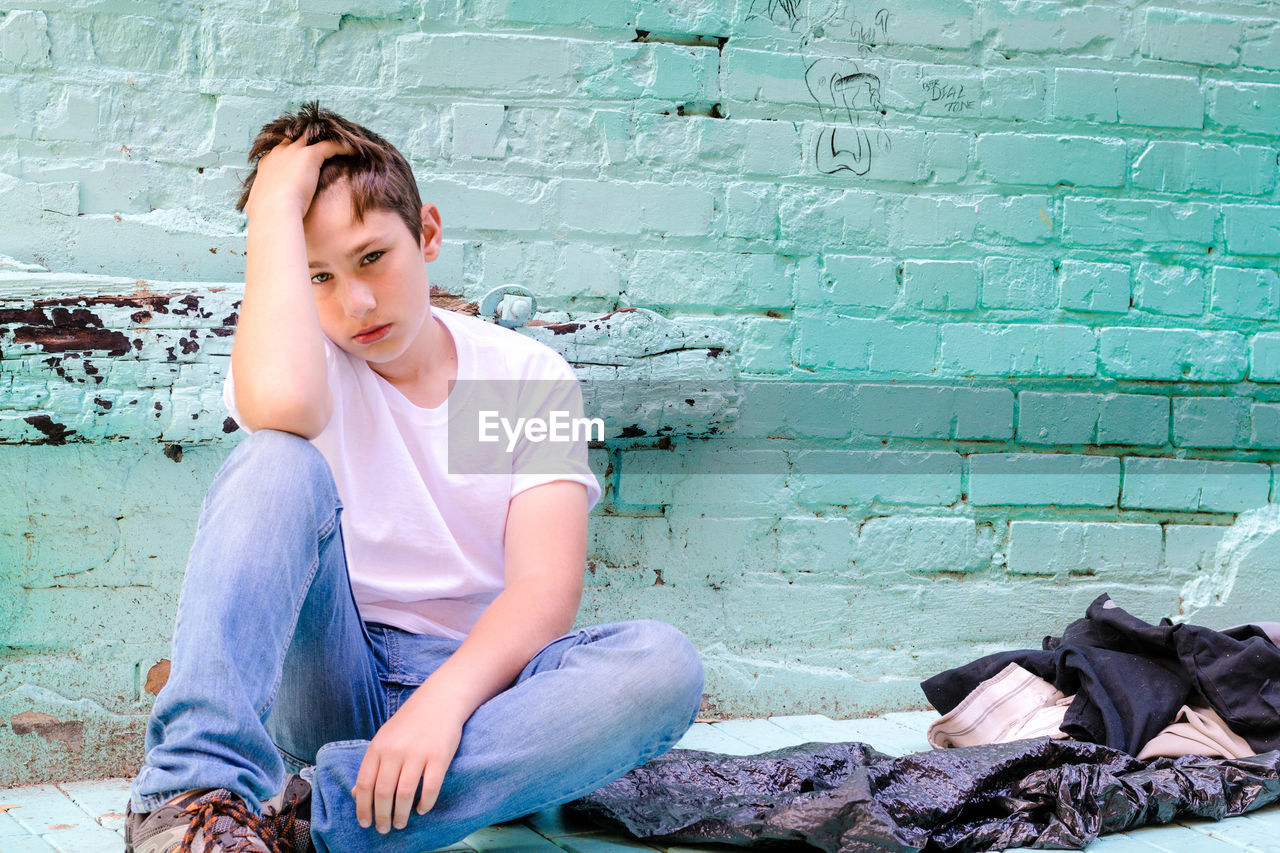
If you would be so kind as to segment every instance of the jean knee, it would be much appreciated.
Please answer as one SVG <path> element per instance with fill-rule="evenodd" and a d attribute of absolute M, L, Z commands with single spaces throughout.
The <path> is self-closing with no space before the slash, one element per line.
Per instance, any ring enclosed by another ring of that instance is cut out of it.
<path fill-rule="evenodd" d="M 671 625 L 653 620 L 644 620 L 632 623 L 639 634 L 639 644 L 646 653 L 637 670 L 637 675 L 643 679 L 645 690 L 674 716 L 686 724 L 692 721 L 701 703 L 704 681 L 704 670 L 700 655 L 686 635 Z"/>
<path fill-rule="evenodd" d="M 275 430 L 265 429 L 254 432 L 241 441 L 231 453 L 219 474 L 220 478 L 228 478 L 259 487 L 265 483 L 317 493 L 327 498 L 336 491 L 328 464 L 321 453 L 306 439 L 292 433 Z"/>

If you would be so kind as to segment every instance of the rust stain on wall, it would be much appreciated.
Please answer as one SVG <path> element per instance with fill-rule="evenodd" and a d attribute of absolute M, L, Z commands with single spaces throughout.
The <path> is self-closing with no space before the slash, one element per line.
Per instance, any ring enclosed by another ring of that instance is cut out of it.
<path fill-rule="evenodd" d="M 83 745 L 83 722 L 78 720 L 62 721 L 50 715 L 34 711 L 26 711 L 12 717 L 10 723 L 15 735 L 35 734 L 49 741 L 55 741 L 67 744 L 72 752 L 79 753 Z"/>

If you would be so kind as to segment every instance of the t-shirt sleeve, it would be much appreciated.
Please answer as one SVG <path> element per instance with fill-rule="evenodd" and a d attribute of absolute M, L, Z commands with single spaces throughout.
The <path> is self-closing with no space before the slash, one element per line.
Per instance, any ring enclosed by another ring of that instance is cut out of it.
<path fill-rule="evenodd" d="M 334 411 L 339 411 L 341 384 L 338 380 L 337 373 L 340 368 L 337 347 L 324 337 L 324 345 L 328 386 L 333 397 Z M 240 428 L 248 434 L 254 432 L 244 421 L 236 403 L 234 375 L 230 358 L 228 358 L 226 375 L 223 386 L 223 403 L 230 415 Z"/>
<path fill-rule="evenodd" d="M 573 370 L 558 354 L 549 353 L 547 370 L 542 374 L 551 378 L 525 380 L 522 384 L 519 404 L 521 417 L 542 421 L 546 430 L 525 428 L 514 448 L 512 464 L 512 496 L 535 486 L 556 481 L 581 482 L 587 489 L 589 510 L 597 503 L 601 495 L 601 488 L 588 462 L 588 440 L 603 438 L 603 425 L 594 426 L 584 417 L 582 391 Z"/>

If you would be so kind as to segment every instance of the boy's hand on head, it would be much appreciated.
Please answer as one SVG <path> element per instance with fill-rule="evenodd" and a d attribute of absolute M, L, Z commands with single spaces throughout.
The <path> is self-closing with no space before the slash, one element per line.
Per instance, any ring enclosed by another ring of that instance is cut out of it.
<path fill-rule="evenodd" d="M 355 799 L 357 820 L 362 827 L 376 826 L 378 833 L 388 833 L 391 828 L 402 829 L 406 826 L 418 787 L 423 786 L 417 802 L 417 814 L 424 814 L 434 806 L 446 772 L 457 750 L 463 727 L 424 712 L 424 706 L 410 701 L 399 709 L 378 731 L 372 740 L 359 769 L 352 793 Z"/>
<path fill-rule="evenodd" d="M 308 145 L 301 139 L 285 139 L 257 160 L 256 172 L 245 210 L 252 221 L 255 213 L 270 209 L 274 213 L 295 213 L 300 218 L 306 215 L 315 194 L 321 167 L 328 157 L 351 154 L 352 150 L 346 143 L 335 140 L 324 140 Z"/>

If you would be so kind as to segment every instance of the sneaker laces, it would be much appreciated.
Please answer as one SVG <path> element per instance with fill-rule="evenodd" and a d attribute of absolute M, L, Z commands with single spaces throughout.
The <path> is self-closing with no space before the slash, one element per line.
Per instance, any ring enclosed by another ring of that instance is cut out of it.
<path fill-rule="evenodd" d="M 295 797 L 287 802 L 278 810 L 273 806 L 269 808 L 262 818 L 267 827 L 263 833 L 269 832 L 279 847 L 280 853 L 310 853 L 315 849 L 310 843 L 310 821 L 298 815 L 305 798 Z"/>
<path fill-rule="evenodd" d="M 219 790 L 188 804 L 183 810 L 190 816 L 189 826 L 174 853 L 191 853 L 197 834 L 203 830 L 206 850 L 216 841 L 224 853 L 260 853 L 254 842 L 264 844 L 270 853 L 294 853 L 293 839 L 283 840 L 268 822 L 250 812 L 243 802 L 228 792 Z M 234 846 L 226 847 L 225 839 L 231 839 Z"/>

